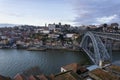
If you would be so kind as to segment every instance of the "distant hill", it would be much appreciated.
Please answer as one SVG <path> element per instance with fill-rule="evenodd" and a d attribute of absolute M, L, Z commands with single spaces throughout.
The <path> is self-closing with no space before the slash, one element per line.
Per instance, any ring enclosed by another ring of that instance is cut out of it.
<path fill-rule="evenodd" d="M 19 25 L 17 24 L 12 24 L 4 23 L 0 23 L 0 27 L 13 27 Z"/>

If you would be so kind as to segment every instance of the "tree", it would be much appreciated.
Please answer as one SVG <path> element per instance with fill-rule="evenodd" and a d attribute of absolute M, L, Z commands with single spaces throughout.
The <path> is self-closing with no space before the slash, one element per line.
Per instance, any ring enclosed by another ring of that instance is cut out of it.
<path fill-rule="evenodd" d="M 116 27 L 120 26 L 119 25 L 118 23 L 111 23 L 111 26 Z"/>
<path fill-rule="evenodd" d="M 64 42 L 65 39 L 63 34 L 60 34 L 58 38 L 58 40 L 59 38 L 62 43 L 63 46 Z"/>
<path fill-rule="evenodd" d="M 119 24 L 117 23 L 112 23 L 111 25 L 116 32 L 118 31 L 118 28 Z"/>
<path fill-rule="evenodd" d="M 103 27 L 107 28 L 105 27 L 109 26 L 105 23 L 103 25 Z"/>
<path fill-rule="evenodd" d="M 43 41 L 43 45 L 46 45 L 46 41 L 48 40 L 48 34 L 44 35 L 43 35 L 41 40 Z"/>
<path fill-rule="evenodd" d="M 107 26 L 109 26 L 105 23 L 104 25 L 103 23 L 103 31 L 106 32 L 107 30 Z"/>

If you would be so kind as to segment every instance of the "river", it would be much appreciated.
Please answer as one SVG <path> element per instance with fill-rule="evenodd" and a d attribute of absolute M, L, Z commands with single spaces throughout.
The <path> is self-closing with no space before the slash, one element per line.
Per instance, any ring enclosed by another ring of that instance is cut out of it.
<path fill-rule="evenodd" d="M 72 63 L 76 62 L 77 63 L 86 64 L 90 64 L 91 62 L 88 57 L 87 55 L 82 52 L 78 52 L 62 51 L 57 51 L 59 50 L 55 51 L 54 50 L 48 51 L 28 51 L 24 50 L 8 49 L 0 49 L 0 75 L 8 76 L 13 77 L 18 73 L 21 73 L 26 70 L 36 66 L 40 68 L 41 72 L 47 75 L 52 73 L 55 74 L 60 72 L 60 70 L 61 66 L 62 66 Z M 115 64 L 120 64 L 119 60 L 120 54 L 117 54 L 120 52 L 115 52 L 115 54 L 113 54 L 113 60 Z"/>
<path fill-rule="evenodd" d="M 9 76 L 13 77 L 14 76 L 18 73 L 21 73 L 26 70 L 32 67 L 39 66 L 41 70 L 44 74 L 48 74 L 55 73 L 53 74 L 60 72 L 60 67 L 74 62 L 81 63 L 87 63 L 88 65 L 89 61 L 89 58 L 85 55 L 80 52 L 76 52 L 62 51 L 51 51 L 53 50 L 49 51 L 28 51 L 24 50 L 8 49 L 0 49 L 0 74 L 5 76 Z"/>

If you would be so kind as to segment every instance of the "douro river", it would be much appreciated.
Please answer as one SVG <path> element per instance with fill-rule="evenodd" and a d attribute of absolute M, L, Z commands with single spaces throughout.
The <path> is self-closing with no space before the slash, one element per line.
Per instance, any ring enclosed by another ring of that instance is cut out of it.
<path fill-rule="evenodd" d="M 57 50 L 55 51 L 56 50 L 44 51 L 28 51 L 24 50 L 8 49 L 0 49 L 0 75 L 8 76 L 12 77 L 16 75 L 18 73 L 22 73 L 27 70 L 34 67 L 38 67 L 40 68 L 40 72 L 41 72 L 47 75 L 48 74 L 52 74 L 50 73 L 56 74 L 54 73 L 59 73 L 60 71 L 61 66 L 62 66 L 72 63 L 76 63 L 74 62 L 84 64 L 90 64 L 91 62 L 88 56 L 82 52 L 78 52 L 62 51 Z M 119 58 L 120 56 L 119 52 L 116 52 L 113 56 L 114 63 L 119 64 L 120 64 L 119 62 Z"/>

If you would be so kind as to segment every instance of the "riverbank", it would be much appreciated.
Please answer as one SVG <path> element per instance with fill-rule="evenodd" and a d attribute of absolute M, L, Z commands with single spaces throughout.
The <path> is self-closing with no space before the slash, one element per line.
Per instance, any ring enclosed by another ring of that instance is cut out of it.
<path fill-rule="evenodd" d="M 39 48 L 37 47 L 17 47 L 19 48 L 15 47 L 11 48 L 12 47 L 0 47 L 0 49 L 21 49 L 31 51 L 45 51 L 49 50 L 47 51 L 52 50 L 58 50 L 71 51 L 75 52 L 74 51 L 76 52 L 83 51 L 82 49 L 78 47 L 76 48 L 72 47 L 74 48 L 63 47 L 55 46 L 40 46 Z M 112 52 L 120 52 L 120 49 L 113 49 Z"/>
<path fill-rule="evenodd" d="M 79 47 L 81 46 L 76 46 L 70 45 L 72 46 L 67 46 L 53 45 L 55 46 L 51 45 L 38 45 L 26 46 L 22 46 L 18 45 L 20 46 L 17 45 L 16 47 L 4 46 L 0 46 L 0 49 L 25 49 L 31 51 L 40 51 L 53 50 L 58 50 L 71 51 L 78 51 L 76 52 L 83 50 Z M 116 52 L 120 52 L 119 43 L 118 44 L 114 44 L 112 48 L 112 51 Z"/>
<path fill-rule="evenodd" d="M 31 47 L 29 48 L 0 48 L 1 49 L 16 49 L 21 50 L 34 51 L 46 51 L 55 50 L 64 51 L 68 51 L 77 52 L 82 51 L 82 49 L 78 49 L 66 48 L 45 48 L 47 47 L 35 48 L 36 47 L 32 48 Z"/>
<path fill-rule="evenodd" d="M 64 48 L 49 48 L 45 50 L 48 51 L 52 50 L 63 51 L 67 51 L 78 52 L 82 50 L 78 49 L 74 49 Z"/>

